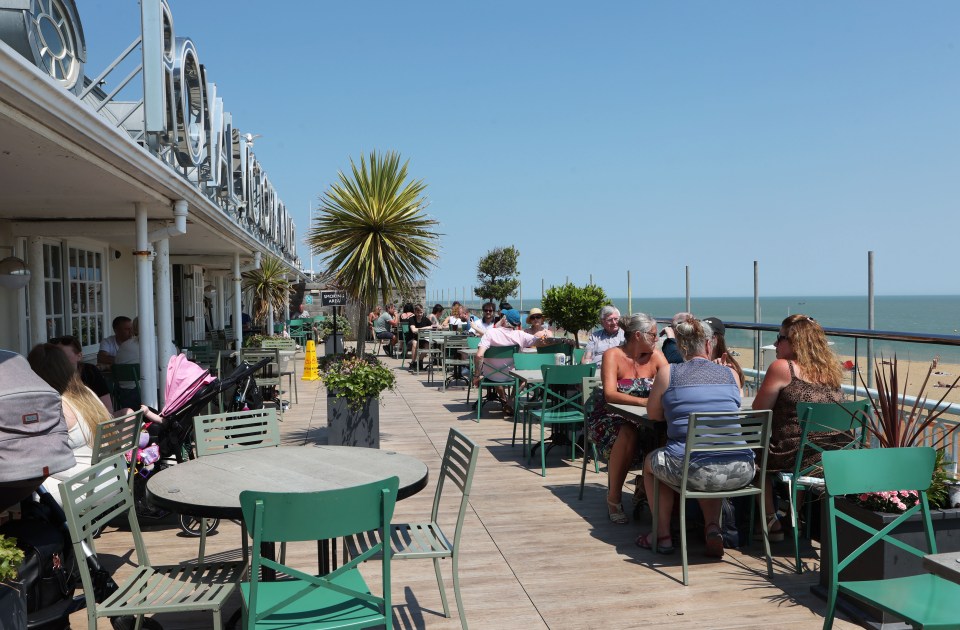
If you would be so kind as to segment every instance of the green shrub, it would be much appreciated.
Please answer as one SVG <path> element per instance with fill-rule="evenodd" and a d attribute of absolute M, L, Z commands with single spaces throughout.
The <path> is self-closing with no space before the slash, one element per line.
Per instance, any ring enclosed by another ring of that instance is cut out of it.
<path fill-rule="evenodd" d="M 370 354 L 359 356 L 353 350 L 346 353 L 321 357 L 318 362 L 320 378 L 330 394 L 346 399 L 349 407 L 353 410 L 359 409 L 371 398 L 379 399 L 383 391 L 395 389 L 396 379 L 394 373 L 374 356 Z"/>
<path fill-rule="evenodd" d="M 15 538 L 0 535 L 0 582 L 15 581 L 18 576 L 18 569 L 24 559 L 24 553 L 21 549 L 17 547 Z"/>

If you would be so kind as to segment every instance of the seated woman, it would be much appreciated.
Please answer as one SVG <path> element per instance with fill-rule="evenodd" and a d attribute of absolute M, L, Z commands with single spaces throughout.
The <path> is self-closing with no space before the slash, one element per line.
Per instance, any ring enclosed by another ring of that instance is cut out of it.
<path fill-rule="evenodd" d="M 738 411 L 741 403 L 740 382 L 734 369 L 713 362 L 713 333 L 707 323 L 693 318 L 677 323 L 674 330 L 678 346 L 685 359 L 684 363 L 668 365 L 660 370 L 652 386 L 647 406 L 649 419 L 667 421 L 667 445 L 648 454 L 645 461 L 643 478 L 647 496 L 653 496 L 654 484 L 661 483 L 659 509 L 653 516 L 657 521 L 657 532 L 664 532 L 654 542 L 649 532 L 637 538 L 637 545 L 663 554 L 674 552 L 669 524 L 676 494 L 662 480 L 677 486 L 681 483 L 689 415 L 694 412 Z M 691 456 L 688 474 L 688 487 L 697 490 L 730 490 L 747 486 L 755 476 L 754 452 L 748 448 L 742 451 L 698 452 Z M 707 556 L 722 557 L 724 552 L 720 523 L 721 499 L 700 499 L 700 504 L 706 523 Z"/>
<path fill-rule="evenodd" d="M 408 344 L 412 349 L 411 361 L 408 369 L 413 370 L 415 365 L 419 359 L 419 352 L 420 348 L 425 348 L 430 342 L 420 339 L 420 334 L 421 329 L 430 329 L 432 326 L 431 320 L 425 315 L 424 308 L 421 304 L 416 304 L 413 308 L 414 317 L 410 320 L 410 334 L 408 337 Z M 421 363 L 420 367 L 422 370 L 423 366 Z"/>
<path fill-rule="evenodd" d="M 442 319 L 442 314 L 444 309 L 441 304 L 435 304 L 432 309 L 431 313 L 428 317 L 432 327 L 440 327 Z"/>
<path fill-rule="evenodd" d="M 549 326 L 546 325 L 543 314 L 541 309 L 537 308 L 532 308 L 527 316 L 526 321 L 528 327 L 523 330 L 529 334 L 536 334 L 542 331 L 549 331 Z"/>
<path fill-rule="evenodd" d="M 801 432 L 796 409 L 797 403 L 804 402 L 824 403 L 841 401 L 842 372 L 839 360 L 830 349 L 823 329 L 814 319 L 802 314 L 794 314 L 783 320 L 775 343 L 776 359 L 768 368 L 753 404 L 753 409 L 772 409 L 772 422 L 766 472 L 792 471 L 795 465 Z M 765 499 L 768 518 L 769 539 L 773 542 L 783 541 L 784 534 L 774 509 L 772 483 L 768 480 Z M 810 439 L 824 449 L 834 445 L 841 446 L 850 440 L 849 435 L 835 432 L 810 433 Z M 805 453 L 804 466 L 814 464 L 817 453 L 811 452 L 808 459 Z"/>
<path fill-rule="evenodd" d="M 460 327 L 467 322 L 461 318 L 461 306 L 456 302 L 451 309 L 451 314 L 441 322 L 441 328 L 447 329 L 451 326 Z"/>
<path fill-rule="evenodd" d="M 75 336 L 65 335 L 60 337 L 50 339 L 48 343 L 58 346 L 66 355 L 68 359 L 78 372 L 84 385 L 91 389 L 104 405 L 109 413 L 113 413 L 113 408 L 109 388 L 99 369 L 94 365 L 82 361 L 82 346 Z"/>
<path fill-rule="evenodd" d="M 609 519 L 616 524 L 625 524 L 629 520 L 622 507 L 622 487 L 629 469 L 638 459 L 637 447 L 640 434 L 639 424 L 623 416 L 605 403 L 645 405 L 654 378 L 668 362 L 656 346 L 656 321 L 647 314 L 637 313 L 618 320 L 625 339 L 624 345 L 606 350 L 601 371 L 602 389 L 596 396 L 593 413 L 588 421 L 591 436 L 599 451 L 601 457 L 608 461 L 608 490 L 607 499 Z"/>
<path fill-rule="evenodd" d="M 96 425 L 110 418 L 109 412 L 93 391 L 84 385 L 77 370 L 59 346 L 51 344 L 41 344 L 34 347 L 26 358 L 34 372 L 61 394 L 63 411 L 68 431 L 68 443 L 73 450 L 76 461 L 75 467 L 52 475 L 42 484 L 59 502 L 59 491 L 57 487 L 61 481 L 90 467 L 92 456 L 92 446 Z"/>

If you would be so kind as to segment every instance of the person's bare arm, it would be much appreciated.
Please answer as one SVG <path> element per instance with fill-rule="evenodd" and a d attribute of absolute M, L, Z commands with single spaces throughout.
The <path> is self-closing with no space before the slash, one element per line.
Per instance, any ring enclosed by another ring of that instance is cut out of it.
<path fill-rule="evenodd" d="M 662 401 L 662 397 L 669 385 L 670 379 L 670 365 L 669 363 L 659 369 L 653 383 L 647 405 L 647 415 L 651 420 L 660 421 L 665 420 L 664 415 Z"/>
<path fill-rule="evenodd" d="M 477 352 L 474 356 L 474 380 L 473 382 L 474 386 L 478 385 L 482 377 L 481 371 L 483 356 L 485 355 L 486 347 L 479 347 Z"/>
<path fill-rule="evenodd" d="M 769 366 L 754 401 L 752 408 L 755 410 L 772 409 L 775 404 L 781 390 L 788 385 L 790 381 L 790 377 L 788 361 L 784 359 L 778 359 Z"/>
<path fill-rule="evenodd" d="M 97 363 L 100 365 L 114 365 L 115 357 L 102 350 L 99 350 L 97 356 Z"/>

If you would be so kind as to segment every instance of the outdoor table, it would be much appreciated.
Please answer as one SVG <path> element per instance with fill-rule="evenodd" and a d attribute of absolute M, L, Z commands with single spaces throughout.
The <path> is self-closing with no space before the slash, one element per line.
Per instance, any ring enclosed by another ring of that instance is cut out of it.
<path fill-rule="evenodd" d="M 956 583 L 960 583 L 960 552 L 949 552 L 951 553 L 930 554 L 923 557 L 923 567 L 930 572 L 941 577 Z"/>
<path fill-rule="evenodd" d="M 414 495 L 427 486 L 429 472 L 426 464 L 416 458 L 390 451 L 345 446 L 311 445 L 307 446 L 284 446 L 230 451 L 202 457 L 169 467 L 151 476 L 146 487 L 146 498 L 153 505 L 176 512 L 196 517 L 242 519 L 239 495 L 244 489 L 271 492 L 305 492 L 349 488 L 397 476 L 399 480 L 398 501 Z M 325 545 L 320 544 L 320 572 L 330 571 Z"/>

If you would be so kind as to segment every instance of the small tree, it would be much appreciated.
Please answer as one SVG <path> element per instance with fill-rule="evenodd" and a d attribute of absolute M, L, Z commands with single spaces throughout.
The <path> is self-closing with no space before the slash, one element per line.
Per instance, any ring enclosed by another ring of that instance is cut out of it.
<path fill-rule="evenodd" d="M 275 314 L 283 314 L 286 308 L 291 285 L 286 276 L 289 270 L 282 260 L 274 256 L 264 255 L 259 268 L 248 271 L 242 272 L 242 289 L 252 295 L 253 309 L 253 319 L 262 326 L 266 323 L 271 304 Z M 267 333 L 272 334 L 273 330 Z"/>
<path fill-rule="evenodd" d="M 555 326 L 569 333 L 573 333 L 575 339 L 579 330 L 591 330 L 599 321 L 599 313 L 603 306 L 608 303 L 608 299 L 602 288 L 596 285 L 590 284 L 580 288 L 570 282 L 557 287 L 552 287 L 546 291 L 541 304 L 545 317 L 550 320 Z"/>
<path fill-rule="evenodd" d="M 479 297 L 493 302 L 501 302 L 516 291 L 520 281 L 516 277 L 519 252 L 514 246 L 499 247 L 489 251 L 478 263 L 477 270 L 477 278 L 480 284 L 475 290 L 475 294 Z"/>

